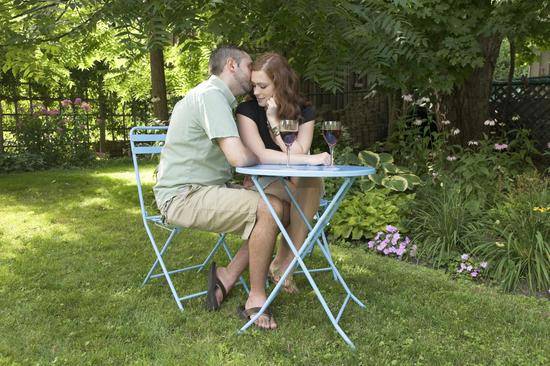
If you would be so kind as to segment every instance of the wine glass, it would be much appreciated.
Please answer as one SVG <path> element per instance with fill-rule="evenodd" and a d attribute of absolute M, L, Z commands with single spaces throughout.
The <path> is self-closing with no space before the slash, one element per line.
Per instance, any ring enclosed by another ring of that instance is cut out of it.
<path fill-rule="evenodd" d="M 334 148 L 337 143 L 340 136 L 341 130 L 341 123 L 338 121 L 323 121 L 322 128 L 323 136 L 330 149 L 331 161 L 331 166 L 334 166 Z"/>
<path fill-rule="evenodd" d="M 281 137 L 283 141 L 287 148 L 287 167 L 290 167 L 290 148 L 292 144 L 293 144 L 297 137 L 298 131 L 298 120 L 293 120 L 284 119 L 280 121 L 279 129 Z"/>

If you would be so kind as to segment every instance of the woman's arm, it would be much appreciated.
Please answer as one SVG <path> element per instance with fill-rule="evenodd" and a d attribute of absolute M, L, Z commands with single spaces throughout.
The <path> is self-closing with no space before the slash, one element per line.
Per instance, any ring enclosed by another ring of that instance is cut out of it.
<path fill-rule="evenodd" d="M 283 143 L 283 152 L 266 148 L 262 140 L 255 122 L 247 116 L 237 114 L 238 127 L 240 136 L 243 142 L 258 158 L 261 164 L 282 164 L 286 163 L 286 147 Z M 324 153 L 313 155 L 309 155 L 302 152 L 305 146 L 309 150 L 311 143 L 313 131 L 313 123 L 311 121 L 300 126 L 297 140 L 293 145 L 299 145 L 295 150 L 292 145 L 290 154 L 291 163 L 296 164 L 325 165 L 330 165 L 330 154 Z M 308 132 L 309 127 L 310 137 L 305 136 Z M 278 139 L 282 144 L 282 139 L 278 135 Z M 302 134 L 301 143 L 296 144 L 300 139 Z M 307 127 L 304 131 L 302 126 Z"/>
<path fill-rule="evenodd" d="M 314 128 L 314 120 L 311 120 L 299 125 L 297 137 L 295 141 L 290 148 L 290 153 L 304 154 L 308 154 L 312 143 Z M 271 127 L 280 126 L 280 121 L 277 115 L 278 106 L 274 97 L 271 97 L 267 102 L 266 115 L 268 122 Z M 285 154 L 287 149 L 280 135 L 276 136 L 272 133 L 270 128 L 270 134 L 273 140 Z"/>

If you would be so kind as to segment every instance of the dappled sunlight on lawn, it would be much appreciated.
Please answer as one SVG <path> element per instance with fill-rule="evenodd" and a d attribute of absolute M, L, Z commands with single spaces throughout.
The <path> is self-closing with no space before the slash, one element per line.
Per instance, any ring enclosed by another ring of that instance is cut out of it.
<path fill-rule="evenodd" d="M 340 320 L 358 347 L 358 353 L 350 353 L 333 329 L 304 276 L 295 276 L 301 292 L 297 295 L 281 294 L 273 304 L 273 311 L 281 329 L 273 333 L 250 331 L 239 337 L 236 333 L 243 323 L 235 314 L 235 308 L 246 301 L 246 295 L 240 287 L 233 289 L 219 312 L 206 312 L 203 297 L 186 302 L 184 313 L 179 312 L 162 277 L 141 288 L 141 283 L 155 257 L 142 223 L 132 169 L 122 165 L 118 170 L 113 168 L 76 171 L 51 171 L 0 177 L 0 324 L 0 330 L 5 336 L 0 345 L 23 354 L 51 354 L 52 361 L 59 353 L 76 362 L 84 354 L 105 354 L 99 362 L 112 358 L 112 352 L 129 347 L 132 354 L 144 351 L 155 354 L 160 348 L 150 345 L 162 338 L 167 340 L 161 350 L 181 350 L 198 355 L 206 349 L 212 354 L 212 343 L 225 353 L 216 359 L 225 361 L 227 352 L 248 355 L 247 350 L 262 347 L 276 354 L 339 353 L 348 357 L 342 364 L 355 364 L 374 359 L 390 360 L 380 349 L 400 344 L 403 364 L 420 354 L 428 355 L 432 365 L 446 359 L 449 346 L 454 349 L 456 361 L 471 347 L 483 347 L 505 353 L 509 349 L 526 349 L 532 354 L 536 353 L 535 339 L 543 339 L 547 332 L 541 318 L 547 307 L 534 299 L 500 294 L 496 291 L 449 279 L 444 272 L 365 252 L 363 248 L 332 246 L 331 251 L 341 273 L 357 296 L 367 304 L 365 310 L 351 303 Z M 217 234 L 184 229 L 170 248 L 167 264 L 171 269 L 202 261 L 217 238 Z M 344 299 L 344 293 L 328 272 L 313 275 L 330 308 L 337 312 Z M 206 274 L 191 272 L 174 275 L 174 283 L 184 293 L 206 289 Z M 309 269 L 325 266 L 321 252 L 317 248 L 306 262 Z M 148 208 L 154 209 L 151 168 L 146 197 Z M 242 243 L 238 236 L 228 235 L 228 242 L 233 251 Z M 222 265 L 228 262 L 219 252 L 215 260 Z M 153 231 L 165 238 L 167 234 L 154 226 Z M 488 363 L 489 357 L 479 359 L 480 363 Z"/>

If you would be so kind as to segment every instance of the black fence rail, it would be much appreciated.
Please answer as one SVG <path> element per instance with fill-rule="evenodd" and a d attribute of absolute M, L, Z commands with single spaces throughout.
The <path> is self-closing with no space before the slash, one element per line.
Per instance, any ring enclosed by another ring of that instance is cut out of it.
<path fill-rule="evenodd" d="M 505 121 L 511 128 L 525 128 L 530 129 L 537 148 L 542 151 L 550 141 L 550 77 L 538 77 L 536 78 L 526 78 L 515 80 L 510 84 L 504 81 L 497 81 L 493 82 L 492 94 L 490 100 L 491 115 L 498 120 Z"/>
<path fill-rule="evenodd" d="M 313 83 L 305 82 L 302 86 L 303 91 L 316 107 L 319 119 L 339 118 L 347 126 L 355 143 L 362 147 L 366 147 L 387 137 L 391 110 L 391 97 L 385 94 L 369 94 L 362 79 L 351 76 L 343 92 L 336 94 L 325 92 Z M 137 125 L 155 124 L 150 101 L 146 100 L 123 101 L 112 93 L 102 98 L 86 98 L 86 92 L 81 99 L 91 104 L 92 109 L 84 113 L 85 124 L 76 125 L 74 109 L 64 108 L 65 117 L 72 123 L 73 128 L 85 128 L 87 139 L 81 143 L 89 143 L 99 152 L 100 130 L 103 128 L 105 134 L 104 151 L 112 156 L 120 156 L 128 152 L 128 133 L 130 128 Z M 510 86 L 506 82 L 494 81 L 490 103 L 490 114 L 499 120 L 506 122 L 512 127 L 524 127 L 530 129 L 539 149 L 543 149 L 550 140 L 550 78 L 530 78 L 519 80 L 514 80 Z M 32 85 L 19 85 L 19 92 L 3 93 L 0 87 L 0 153 L 19 153 L 20 146 L 15 134 L 18 124 L 23 123 L 33 115 L 40 114 L 42 108 L 62 110 L 61 100 L 66 98 L 36 95 L 33 91 Z M 170 105 L 174 105 L 179 98 L 170 99 Z"/>

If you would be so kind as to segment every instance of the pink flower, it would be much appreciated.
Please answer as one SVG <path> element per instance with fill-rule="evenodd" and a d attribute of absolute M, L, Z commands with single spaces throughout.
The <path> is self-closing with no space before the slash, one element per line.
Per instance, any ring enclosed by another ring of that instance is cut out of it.
<path fill-rule="evenodd" d="M 61 105 L 64 107 L 67 107 L 72 104 L 72 101 L 68 99 L 65 99 L 61 101 Z"/>
<path fill-rule="evenodd" d="M 472 275 L 470 276 L 474 278 L 477 277 L 478 273 L 477 271 L 473 271 L 473 273 L 472 271 L 470 275 Z"/>
<path fill-rule="evenodd" d="M 506 144 L 500 144 L 496 143 L 494 146 L 494 149 L 498 151 L 500 151 L 504 150 L 508 148 L 508 145 Z"/>
<path fill-rule="evenodd" d="M 91 108 L 90 104 L 86 102 L 82 102 L 80 107 L 85 111 L 87 112 L 91 110 Z"/>
<path fill-rule="evenodd" d="M 462 260 L 465 261 L 469 259 L 469 255 L 467 254 L 462 254 L 461 257 Z"/>
<path fill-rule="evenodd" d="M 373 248 L 375 244 L 374 241 L 369 241 L 368 244 L 368 248 L 371 249 Z"/>
<path fill-rule="evenodd" d="M 77 97 L 76 99 L 75 97 L 74 104 L 77 105 L 81 104 L 82 100 L 81 98 Z"/>
<path fill-rule="evenodd" d="M 393 245 L 397 245 L 397 243 L 400 237 L 400 235 L 401 234 L 398 233 L 394 234 L 394 235 L 391 241 Z"/>
<path fill-rule="evenodd" d="M 58 115 L 60 114 L 59 110 L 55 109 L 51 109 L 53 110 L 50 110 L 46 113 L 49 115 Z"/>
<path fill-rule="evenodd" d="M 398 228 L 391 225 L 387 225 L 386 227 L 386 231 L 390 233 L 394 233 L 398 231 Z"/>

